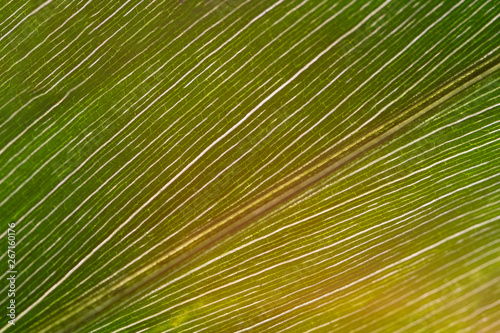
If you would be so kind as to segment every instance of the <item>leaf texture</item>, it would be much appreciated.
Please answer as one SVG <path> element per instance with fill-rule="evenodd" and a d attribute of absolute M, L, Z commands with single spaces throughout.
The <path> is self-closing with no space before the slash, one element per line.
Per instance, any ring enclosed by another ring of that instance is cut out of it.
<path fill-rule="evenodd" d="M 0 211 L 6 225 L 16 223 L 16 324 L 2 323 L 1 332 L 495 332 L 500 325 L 499 280 L 500 157 L 499 11 L 494 1 L 259 1 L 221 0 L 201 1 L 41 1 L 24 4 L 13 0 L 1 5 L 0 42 Z M 3 304 L 9 304 L 7 281 L 1 288 Z M 8 253 L 1 253 L 1 260 L 7 265 Z M 4 282 L 10 273 L 1 271 Z"/>

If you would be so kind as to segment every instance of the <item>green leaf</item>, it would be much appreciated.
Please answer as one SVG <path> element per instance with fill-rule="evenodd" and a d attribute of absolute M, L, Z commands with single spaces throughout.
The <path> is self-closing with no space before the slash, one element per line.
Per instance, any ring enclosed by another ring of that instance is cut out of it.
<path fill-rule="evenodd" d="M 262 0 L 122 1 L 110 2 L 49 0 L 29 2 L 9 1 L 0 6 L 0 213 L 3 223 L 4 253 L 0 254 L 4 313 L 1 332 L 495 332 L 500 327 L 500 222 L 500 40 L 499 11 L 494 1 L 416 1 Z"/>

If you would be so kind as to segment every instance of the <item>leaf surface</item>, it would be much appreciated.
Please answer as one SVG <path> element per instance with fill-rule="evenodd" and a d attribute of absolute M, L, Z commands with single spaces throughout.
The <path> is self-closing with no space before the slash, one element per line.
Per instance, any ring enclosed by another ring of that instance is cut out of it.
<path fill-rule="evenodd" d="M 495 331 L 500 323 L 498 283 L 499 189 L 499 12 L 493 1 L 265 1 L 119 1 L 106 4 L 90 1 L 50 1 L 29 3 L 7 2 L 1 11 L 0 73 L 0 209 L 6 223 L 16 223 L 16 326 L 5 325 L 0 331 L 25 332 L 333 332 Z M 9 303 L 7 282 L 2 288 L 4 305 Z M 5 282 L 9 272 L 0 272 Z"/>

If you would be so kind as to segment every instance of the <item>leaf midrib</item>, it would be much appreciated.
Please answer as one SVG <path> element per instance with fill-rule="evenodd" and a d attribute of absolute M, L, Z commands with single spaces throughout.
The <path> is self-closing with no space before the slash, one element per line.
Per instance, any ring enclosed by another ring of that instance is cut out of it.
<path fill-rule="evenodd" d="M 281 206 L 334 172 L 383 143 L 407 126 L 427 114 L 446 101 L 500 69 L 500 54 L 497 54 L 455 78 L 445 85 L 371 131 L 352 143 L 328 156 L 314 165 L 266 192 L 241 208 L 234 211 L 193 236 L 152 263 L 121 280 L 110 288 L 106 288 L 107 293 L 100 292 L 83 304 L 69 310 L 68 314 L 60 317 L 49 326 L 40 331 L 45 332 L 50 329 L 61 325 L 76 314 L 81 314 L 89 307 L 107 298 L 104 302 L 81 315 L 59 331 L 59 333 L 71 332 L 74 328 L 104 313 L 141 289 L 149 287 L 158 279 L 168 273 L 173 271 L 196 259 L 197 254 L 209 252 L 213 246 L 223 239 L 243 229 L 271 211 Z M 148 272 L 150 273 L 138 281 L 127 286 L 133 280 Z"/>

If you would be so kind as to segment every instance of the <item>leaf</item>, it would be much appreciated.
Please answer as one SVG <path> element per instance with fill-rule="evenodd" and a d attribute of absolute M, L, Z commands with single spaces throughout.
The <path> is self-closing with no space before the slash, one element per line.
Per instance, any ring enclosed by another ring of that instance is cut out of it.
<path fill-rule="evenodd" d="M 499 291 L 499 128 L 499 12 L 493 1 L 424 2 L 410 1 L 255 1 L 231 0 L 80 2 L 47 0 L 28 3 L 8 2 L 1 7 L 0 82 L 0 210 L 5 219 L 3 235 L 11 250 L 2 254 L 3 303 L 8 312 L 0 332 L 430 332 L 495 332 L 500 324 Z"/>

